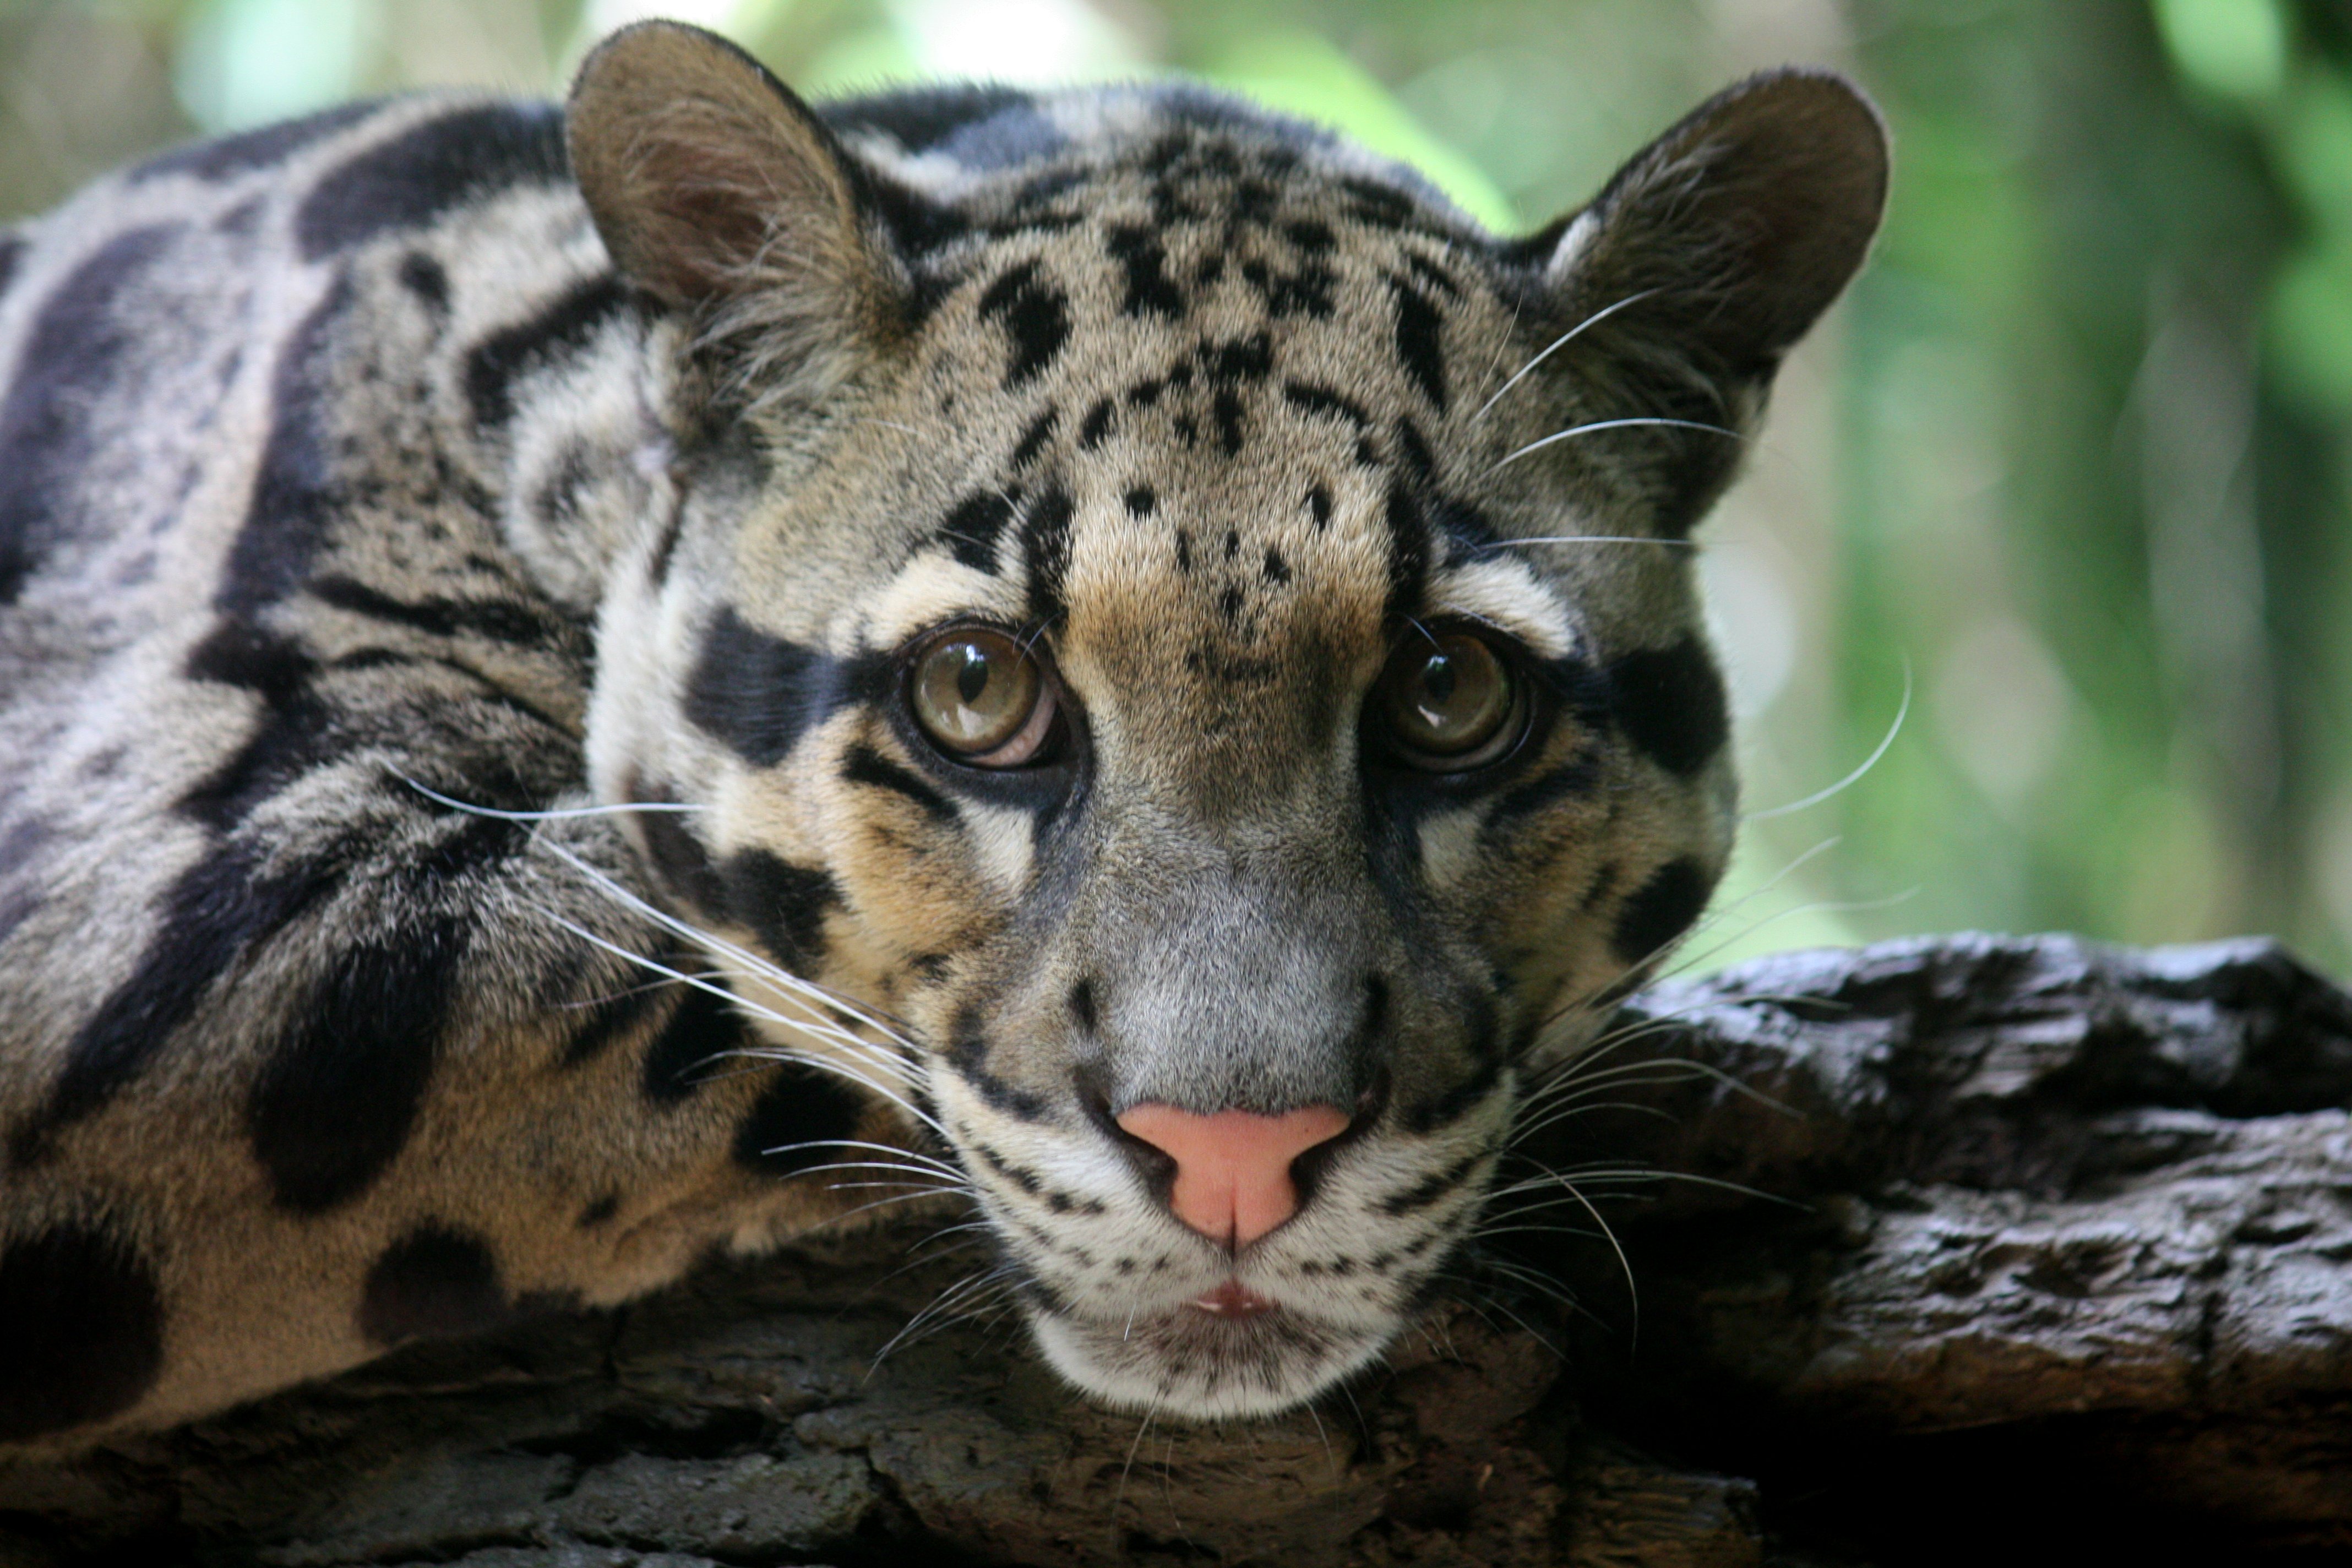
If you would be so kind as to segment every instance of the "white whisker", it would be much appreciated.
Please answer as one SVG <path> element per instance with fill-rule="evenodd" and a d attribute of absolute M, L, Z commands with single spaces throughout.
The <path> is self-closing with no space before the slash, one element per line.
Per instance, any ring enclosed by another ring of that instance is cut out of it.
<path fill-rule="evenodd" d="M 1620 311 L 1660 291 L 1654 288 L 1636 292 L 1589 315 L 1538 353 L 1516 373 L 1483 404 L 1467 423 L 1474 426 L 1502 398 L 1556 352 L 1564 347 L 1587 330 Z"/>
<path fill-rule="evenodd" d="M 1801 811 L 1834 797 L 1866 776 L 1885 754 L 1903 728 L 1913 697 L 1913 674 L 1907 655 L 1904 660 L 1904 688 L 1898 710 L 1885 735 L 1874 750 L 1857 768 L 1833 784 L 1787 805 L 1742 815 L 1742 822 L 1766 821 Z"/>
<path fill-rule="evenodd" d="M 1741 432 L 1722 426 L 1701 422 L 1663 417 L 1628 417 L 1586 423 L 1559 431 L 1521 447 L 1498 461 L 1488 470 L 1490 474 L 1528 455 L 1570 438 L 1616 429 L 1644 426 L 1684 428 L 1717 434 L 1745 442 L 1751 438 Z"/>
<path fill-rule="evenodd" d="M 506 821 L 538 822 L 643 813 L 698 813 L 706 808 L 685 803 L 655 802 L 520 811 L 488 807 L 453 798 L 396 772 L 393 774 L 415 792 L 438 804 L 471 815 Z"/>

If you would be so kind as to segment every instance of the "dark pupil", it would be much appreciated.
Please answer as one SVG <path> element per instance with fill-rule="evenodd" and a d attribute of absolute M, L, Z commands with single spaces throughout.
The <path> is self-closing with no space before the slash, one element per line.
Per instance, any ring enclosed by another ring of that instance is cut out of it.
<path fill-rule="evenodd" d="M 1442 709 L 1449 703 L 1456 689 L 1457 677 L 1453 661 L 1449 656 L 1440 653 L 1430 657 L 1424 666 L 1422 678 L 1424 689 L 1431 708 Z"/>
<path fill-rule="evenodd" d="M 967 705 L 976 705 L 991 680 L 991 668 L 988 654 L 973 644 L 964 644 L 960 649 L 963 662 L 956 676 L 956 684 L 959 694 Z"/>

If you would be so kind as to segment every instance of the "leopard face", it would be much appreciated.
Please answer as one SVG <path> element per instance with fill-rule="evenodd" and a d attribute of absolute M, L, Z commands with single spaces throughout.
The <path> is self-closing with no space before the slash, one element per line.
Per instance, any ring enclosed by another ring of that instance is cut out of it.
<path fill-rule="evenodd" d="M 1190 89 L 1156 88 L 809 110 L 724 44 L 652 24 L 613 39 L 584 68 L 571 117 L 572 159 L 606 247 L 667 323 L 647 340 L 669 417 L 641 520 L 602 597 L 587 749 L 596 795 L 620 807 L 661 897 L 707 941 L 774 1045 L 867 1083 L 961 1169 L 1045 1356 L 1082 1390 L 1120 1405 L 1204 1418 L 1284 1409 L 1367 1363 L 1443 1281 L 1475 1221 L 1527 1073 L 1589 1039 L 1600 1008 L 1697 919 L 1730 851 L 1735 796 L 1723 695 L 1694 600 L 1688 532 L 1730 477 L 1778 361 L 1860 264 L 1883 198 L 1884 141 L 1868 106 L 1834 78 L 1785 73 L 1735 88 L 1668 132 L 1580 213 L 1523 242 L 1489 238 L 1411 176 L 1330 137 Z"/>

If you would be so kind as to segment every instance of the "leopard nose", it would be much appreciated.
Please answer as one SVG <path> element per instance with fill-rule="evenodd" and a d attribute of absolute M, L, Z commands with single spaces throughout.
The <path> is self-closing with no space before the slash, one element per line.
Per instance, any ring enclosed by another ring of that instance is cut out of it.
<path fill-rule="evenodd" d="M 1249 1244 L 1288 1219 L 1299 1205 L 1290 1166 L 1301 1154 L 1346 1132 L 1350 1119 L 1335 1106 L 1315 1105 L 1271 1116 L 1234 1109 L 1205 1115 L 1159 1102 L 1133 1106 L 1115 1118 L 1119 1129 L 1166 1153 L 1175 1165 L 1169 1204 L 1178 1220 L 1213 1241 L 1236 1247 Z"/>

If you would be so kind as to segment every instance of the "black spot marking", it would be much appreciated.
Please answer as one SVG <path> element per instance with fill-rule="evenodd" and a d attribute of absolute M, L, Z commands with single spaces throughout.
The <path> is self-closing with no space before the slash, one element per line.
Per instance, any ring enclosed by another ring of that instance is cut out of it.
<path fill-rule="evenodd" d="M 1013 354 L 1003 383 L 1007 390 L 1019 385 L 1041 373 L 1056 356 L 1067 339 L 1070 327 L 1066 298 L 1060 289 L 1042 280 L 1036 262 L 1025 262 L 1004 274 L 983 293 L 977 306 L 981 319 L 1000 321 L 1012 340 Z"/>
<path fill-rule="evenodd" d="M 170 247 L 176 226 L 154 226 L 128 231 L 110 241 L 54 288 L 33 319 L 0 412 L 0 607 L 15 601 L 50 548 L 90 526 L 83 496 L 89 467 L 99 456 L 90 412 L 114 394 L 141 344 L 142 328 L 119 311 Z"/>
<path fill-rule="evenodd" d="M 866 656 L 845 660 L 783 640 L 748 625 L 729 606 L 722 608 L 706 632 L 695 668 L 689 676 L 684 708 L 689 720 L 755 766 L 773 766 L 790 752 L 803 734 L 845 704 L 887 699 L 890 685 L 887 656 Z"/>
<path fill-rule="evenodd" d="M 1037 620 L 1049 622 L 1059 619 L 1063 606 L 1063 585 L 1068 565 L 1074 503 L 1067 491 L 1055 484 L 1040 492 L 1032 506 L 1022 528 L 1029 608 Z"/>
<path fill-rule="evenodd" d="M 1361 432 L 1373 428 L 1373 421 L 1361 406 L 1338 392 L 1318 384 L 1291 381 L 1284 384 L 1284 397 L 1286 404 L 1307 415 L 1339 418 L 1346 421 Z"/>
<path fill-rule="evenodd" d="M 278 164 L 297 153 L 377 111 L 379 105 L 355 102 L 308 116 L 174 149 L 140 164 L 130 176 L 135 184 L 180 174 L 215 180 Z"/>
<path fill-rule="evenodd" d="M 383 943 L 358 947 L 342 953 L 306 1008 L 292 1036 L 273 1049 L 247 1102 L 247 1131 L 278 1205 L 296 1214 L 320 1215 L 356 1197 L 376 1181 L 404 1146 L 435 1067 L 471 933 L 465 922 L 444 918 L 415 921 Z"/>
<path fill-rule="evenodd" d="M 105 999 L 68 1045 L 62 1069 L 42 1107 L 12 1132 L 11 1160 L 21 1168 L 44 1158 L 56 1133 L 102 1109 L 190 1019 L 205 994 L 252 950 L 320 901 L 340 884 L 346 868 L 336 860 L 317 861 L 300 872 L 257 879 L 251 853 L 235 849 L 219 852 L 184 872 L 164 897 L 158 928 L 129 978 Z"/>
<path fill-rule="evenodd" d="M 1284 226 L 1283 233 L 1298 250 L 1310 255 L 1319 255 L 1332 250 L 1337 245 L 1336 236 L 1328 225 L 1317 220 L 1306 219 L 1293 221 Z"/>
<path fill-rule="evenodd" d="M 1211 384 L 1223 386 L 1239 386 L 1263 381 L 1271 374 L 1273 355 L 1271 335 L 1262 331 L 1247 338 L 1218 342 L 1203 342 L 1199 353 L 1203 375 Z"/>
<path fill-rule="evenodd" d="M 1426 295 L 1405 281 L 1392 279 L 1391 287 L 1396 310 L 1394 346 L 1403 367 L 1433 407 L 1442 413 L 1448 406 L 1443 349 L 1443 317 Z"/>
<path fill-rule="evenodd" d="M 994 491 L 977 492 L 960 501 L 942 524 L 940 532 L 957 561 L 978 571 L 994 573 L 997 541 L 1013 515 L 1013 505 L 1003 494 Z"/>
<path fill-rule="evenodd" d="M 577 1224 L 582 1229 L 593 1229 L 610 1222 L 617 1214 L 621 1204 L 618 1193 L 607 1193 L 585 1205 L 580 1215 Z"/>
<path fill-rule="evenodd" d="M 1238 559 L 1241 542 L 1237 530 L 1229 529 L 1223 540 L 1223 553 L 1224 561 L 1230 563 Z"/>
<path fill-rule="evenodd" d="M 400 282 L 436 315 L 446 313 L 449 300 L 449 280 L 446 270 L 438 260 L 423 251 L 409 251 L 402 259 L 397 275 Z"/>
<path fill-rule="evenodd" d="M 501 1286 L 496 1260 L 482 1239 L 466 1231 L 428 1225 L 415 1229 L 384 1251 L 368 1271 L 356 1314 L 357 1327 L 369 1342 L 385 1347 L 417 1339 L 445 1339 L 479 1331 L 508 1321 L 513 1310 Z"/>
<path fill-rule="evenodd" d="M 1315 527 L 1319 531 L 1328 527 L 1332 514 L 1333 503 L 1329 489 L 1318 483 L 1309 490 L 1307 500 L 1308 510 Z"/>
<path fill-rule="evenodd" d="M 725 996 L 698 985 L 680 985 L 683 994 L 668 1020 L 648 1044 L 643 1060 L 641 1088 L 647 1099 L 658 1105 L 672 1105 L 692 1095 L 712 1076 L 728 1070 L 730 1056 L 746 1045 L 746 1027 Z"/>
<path fill-rule="evenodd" d="M 1082 1030 L 1090 1035 L 1097 1032 L 1098 1016 L 1093 981 L 1089 978 L 1084 978 L 1075 984 L 1069 992 L 1068 1004 L 1071 1013 Z"/>
<path fill-rule="evenodd" d="M 1276 321 L 1297 315 L 1322 321 L 1334 315 L 1333 291 L 1339 281 L 1337 273 L 1324 264 L 1311 261 L 1290 272 L 1276 271 L 1261 261 L 1245 262 L 1242 268 L 1244 279 L 1259 295 L 1267 314 Z"/>
<path fill-rule="evenodd" d="M 1137 486 L 1126 490 L 1123 500 L 1125 507 L 1129 515 L 1139 519 L 1150 516 L 1156 508 L 1157 499 L 1155 490 L 1150 486 Z"/>
<path fill-rule="evenodd" d="M 769 1082 L 737 1128 L 731 1156 L 738 1164 L 764 1174 L 786 1178 L 815 1165 L 862 1156 L 823 1146 L 856 1137 L 864 1106 L 863 1096 L 837 1074 L 799 1062 L 780 1063 Z"/>
<path fill-rule="evenodd" d="M 1055 405 L 1048 405 L 1032 422 L 1017 444 L 1011 457 L 1010 466 L 1016 470 L 1025 468 L 1043 449 L 1052 436 L 1058 420 L 1058 411 Z"/>
<path fill-rule="evenodd" d="M 1081 427 L 1079 443 L 1080 450 L 1094 450 L 1109 435 L 1118 406 L 1111 399 L 1103 399 L 1095 404 L 1086 416 Z"/>
<path fill-rule="evenodd" d="M 1617 722 L 1630 740 L 1661 766 L 1680 777 L 1692 777 L 1714 759 L 1727 741 L 1729 724 L 1723 681 L 1702 641 L 1695 634 L 1666 648 L 1636 650 L 1611 662 L 1608 676 Z"/>
<path fill-rule="evenodd" d="M 1611 942 L 1618 956 L 1629 964 L 1640 963 L 1656 956 L 1699 919 L 1712 889 L 1712 879 L 1695 859 L 1685 857 L 1668 862 L 1626 899 L 1618 915 Z"/>
<path fill-rule="evenodd" d="M 1222 617 L 1230 625 L 1237 621 L 1244 605 L 1244 596 L 1239 587 L 1227 587 L 1220 596 L 1219 608 Z"/>
<path fill-rule="evenodd" d="M 1217 426 L 1221 448 L 1227 457 L 1238 456 L 1244 445 L 1244 426 L 1243 406 L 1237 395 L 1229 388 L 1220 388 L 1213 400 L 1213 415 Z"/>
<path fill-rule="evenodd" d="M 1175 562 L 1180 573 L 1186 575 L 1191 574 L 1193 565 L 1190 534 L 1187 531 L 1180 527 L 1174 532 Z"/>
<path fill-rule="evenodd" d="M 1288 584 L 1292 574 L 1290 569 L 1278 551 L 1270 546 L 1265 550 L 1263 564 L 1263 575 L 1268 583 L 1277 584 Z"/>
<path fill-rule="evenodd" d="M 505 328 L 484 339 L 467 357 L 464 381 L 468 405 L 478 424 L 493 428 L 503 427 L 513 416 L 515 386 L 528 376 L 588 347 L 605 328 L 633 309 L 632 294 L 616 275 L 607 273 L 578 284 L 531 318 Z"/>
<path fill-rule="evenodd" d="M 1183 293 L 1165 270 L 1165 251 L 1153 228 L 1140 226 L 1114 226 L 1106 236 L 1106 247 L 1124 270 L 1125 288 L 1121 311 L 1130 317 L 1152 312 L 1171 320 L 1181 319 L 1188 306 Z"/>
<path fill-rule="evenodd" d="M 955 805 L 929 784 L 871 747 L 861 744 L 851 747 L 844 758 L 842 776 L 849 782 L 890 791 L 915 802 L 935 821 L 952 826 L 960 820 Z"/>
<path fill-rule="evenodd" d="M 556 184 L 569 178 L 561 111 L 551 105 L 497 104 L 460 110 L 434 120 L 370 149 L 320 178 L 296 215 L 295 231 L 306 259 L 312 260 L 358 246 L 388 232 L 412 230 L 492 190 L 521 184 Z"/>
<path fill-rule="evenodd" d="M 1404 259 L 1408 268 L 1447 298 L 1460 298 L 1461 288 L 1452 276 L 1428 258 L 1418 254 L 1408 253 Z"/>
<path fill-rule="evenodd" d="M 26 1440 L 118 1415 L 134 1405 L 152 1388 L 162 1364 L 163 1307 L 152 1269 L 134 1250 L 94 1226 L 68 1224 L 12 1242 L 0 1256 L 0 1443 Z"/>
<path fill-rule="evenodd" d="M 827 911 L 840 902 L 839 887 L 824 870 L 793 866 L 768 851 L 755 848 L 739 851 L 729 858 L 721 874 L 726 891 L 726 908 L 737 921 L 755 931 L 774 959 L 798 973 L 808 973 L 821 966 L 825 950 L 824 921 Z"/>

